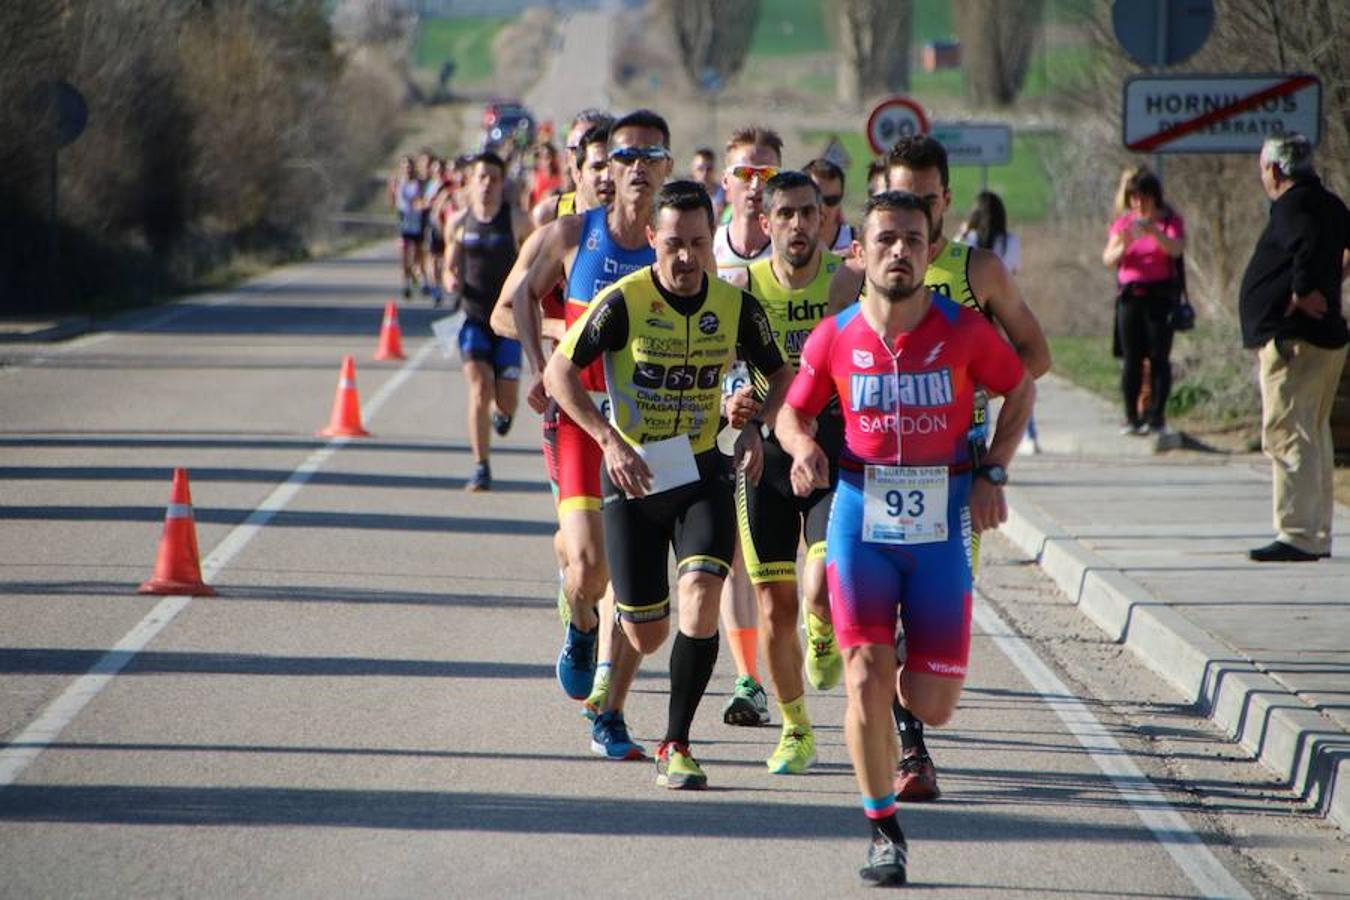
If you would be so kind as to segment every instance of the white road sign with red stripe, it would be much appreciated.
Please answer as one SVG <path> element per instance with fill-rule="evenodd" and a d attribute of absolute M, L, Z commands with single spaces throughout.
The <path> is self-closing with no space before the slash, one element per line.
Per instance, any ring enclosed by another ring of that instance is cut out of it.
<path fill-rule="evenodd" d="M 1225 74 L 1163 77 L 1145 76 L 1129 78 L 1124 86 L 1123 121 L 1123 142 L 1130 151 L 1156 153 L 1199 153 L 1258 152 L 1264 139 L 1298 131 L 1316 144 L 1320 138 L 1321 85 L 1316 76 L 1301 74 L 1246 75 Z"/>

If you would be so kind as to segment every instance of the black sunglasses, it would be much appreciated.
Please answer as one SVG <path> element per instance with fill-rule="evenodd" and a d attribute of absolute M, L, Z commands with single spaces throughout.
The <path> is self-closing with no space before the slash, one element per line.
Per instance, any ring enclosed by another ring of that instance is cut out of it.
<path fill-rule="evenodd" d="M 831 208 L 840 205 L 843 199 L 842 193 L 837 195 L 822 195 L 821 200 L 824 205 Z"/>

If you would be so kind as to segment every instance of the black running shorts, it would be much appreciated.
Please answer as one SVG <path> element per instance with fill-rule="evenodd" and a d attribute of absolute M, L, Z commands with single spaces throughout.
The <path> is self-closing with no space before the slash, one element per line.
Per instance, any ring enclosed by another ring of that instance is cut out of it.
<path fill-rule="evenodd" d="M 631 622 L 659 621 L 669 615 L 668 555 L 673 546 L 679 577 L 689 572 L 703 572 L 726 577 L 734 549 L 734 496 L 727 459 L 714 449 L 696 457 L 701 479 L 688 485 L 641 498 L 630 498 L 612 484 L 602 466 L 603 520 L 607 558 L 619 616 Z"/>
<path fill-rule="evenodd" d="M 843 444 L 843 424 L 841 415 L 828 411 L 819 416 L 816 439 L 830 462 L 830 488 L 816 490 L 806 497 L 798 497 L 793 491 L 790 479 L 791 457 L 772 436 L 764 441 L 764 466 L 758 485 L 750 485 L 742 472 L 738 476 L 736 491 L 737 515 L 742 552 L 750 581 L 755 584 L 797 580 L 797 554 L 799 542 L 804 537 L 809 558 L 824 558 L 825 540 L 833 493 L 838 477 L 837 460 Z"/>

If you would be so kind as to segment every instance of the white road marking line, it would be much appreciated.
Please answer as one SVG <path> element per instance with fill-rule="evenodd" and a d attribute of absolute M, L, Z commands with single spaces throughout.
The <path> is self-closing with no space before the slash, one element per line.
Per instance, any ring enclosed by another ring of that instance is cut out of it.
<path fill-rule="evenodd" d="M 977 588 L 975 592 L 974 621 L 1042 696 L 1042 701 L 1053 710 L 1154 836 L 1203 896 L 1250 900 L 1250 894 L 1234 878 L 1101 723 L 1022 638 L 1016 635 Z"/>
<path fill-rule="evenodd" d="M 0 749 L 0 788 L 12 784 L 137 654 L 192 602 L 192 596 L 166 596 L 109 651 L 103 654 L 87 673 L 79 677 L 41 712 L 38 718 Z M 244 522 L 232 529 L 202 562 L 203 579 L 209 582 L 247 545 L 268 522 L 292 500 L 305 484 L 350 438 L 336 437 L 312 453 L 250 513 Z M 435 342 L 428 340 L 393 377 L 389 379 L 362 409 L 363 418 L 373 418 L 383 405 L 425 361 L 435 347 Z"/>

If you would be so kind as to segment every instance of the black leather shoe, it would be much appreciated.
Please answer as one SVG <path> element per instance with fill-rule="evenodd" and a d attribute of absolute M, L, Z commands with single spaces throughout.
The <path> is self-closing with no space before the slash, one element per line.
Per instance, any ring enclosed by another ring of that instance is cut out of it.
<path fill-rule="evenodd" d="M 1309 553 L 1291 545 L 1277 540 L 1266 546 L 1249 551 L 1249 559 L 1258 562 L 1303 562 L 1316 561 L 1321 558 L 1319 554 Z"/>

